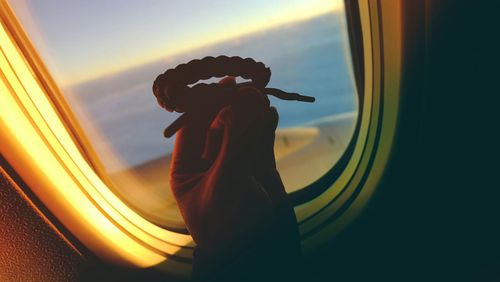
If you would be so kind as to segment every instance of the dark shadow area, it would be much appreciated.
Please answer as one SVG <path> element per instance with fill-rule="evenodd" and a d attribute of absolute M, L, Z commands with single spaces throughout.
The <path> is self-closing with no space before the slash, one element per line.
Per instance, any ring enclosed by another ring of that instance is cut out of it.
<path fill-rule="evenodd" d="M 152 282 L 159 281 L 184 282 L 188 280 L 172 276 L 153 268 L 139 269 L 135 269 L 123 267 L 120 267 L 96 260 L 92 263 L 88 263 L 81 273 L 80 281 L 84 282 L 99 281 L 121 281 L 125 282 L 142 281 Z"/>
<path fill-rule="evenodd" d="M 358 220 L 326 246 L 307 259 L 312 281 L 500 281 L 500 204 L 500 190 L 498 175 L 499 146 L 498 99 L 498 40 L 497 4 L 451 1 L 440 1 L 405 1 L 403 6 L 404 28 L 404 59 L 400 119 L 393 153 L 382 182 L 372 200 Z"/>

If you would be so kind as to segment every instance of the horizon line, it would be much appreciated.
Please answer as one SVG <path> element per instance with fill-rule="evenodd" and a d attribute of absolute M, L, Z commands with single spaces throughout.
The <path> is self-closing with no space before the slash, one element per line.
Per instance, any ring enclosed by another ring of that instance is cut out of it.
<path fill-rule="evenodd" d="M 301 18 L 296 18 L 292 20 L 280 22 L 276 24 L 251 30 L 237 35 L 232 35 L 199 45 L 195 46 L 190 46 L 185 48 L 160 55 L 150 59 L 137 63 L 133 63 L 129 65 L 120 67 L 110 71 L 106 71 L 98 74 L 89 76 L 79 79 L 72 80 L 65 83 L 61 83 L 60 88 L 69 88 L 80 85 L 106 77 L 110 77 L 129 70 L 138 68 L 163 60 L 165 60 L 169 57 L 174 57 L 198 50 L 204 48 L 211 47 L 225 43 L 229 41 L 257 34 L 264 31 L 275 29 L 291 24 L 299 24 L 328 14 L 341 12 L 343 10 L 336 7 L 326 11 L 322 11 L 321 13 L 311 14 Z"/>

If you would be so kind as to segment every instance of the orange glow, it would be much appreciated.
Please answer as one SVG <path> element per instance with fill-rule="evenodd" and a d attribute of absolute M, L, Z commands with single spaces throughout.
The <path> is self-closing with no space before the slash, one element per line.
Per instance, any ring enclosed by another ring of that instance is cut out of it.
<path fill-rule="evenodd" d="M 120 263 L 129 264 L 141 267 L 149 267 L 165 261 L 167 255 L 178 255 L 190 257 L 190 253 L 182 250 L 182 246 L 193 245 L 190 236 L 168 231 L 149 222 L 134 212 L 109 190 L 83 157 L 29 66 L 10 37 L 3 22 L 0 31 L 0 94 L 0 121 L 1 153 L 15 169 L 56 217 L 78 238 L 98 254 Z M 187 264 L 176 263 L 179 272 L 185 272 L 191 267 Z"/>

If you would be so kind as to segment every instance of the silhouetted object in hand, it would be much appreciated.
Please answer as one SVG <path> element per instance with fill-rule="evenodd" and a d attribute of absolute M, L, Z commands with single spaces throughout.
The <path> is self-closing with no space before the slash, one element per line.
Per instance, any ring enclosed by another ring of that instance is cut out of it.
<path fill-rule="evenodd" d="M 257 73 L 252 81 L 260 87 L 236 84 L 234 77 L 227 77 L 214 86 L 207 86 L 201 91 L 184 91 L 184 97 L 169 96 L 173 93 L 169 88 L 167 96 L 156 94 L 159 104 L 166 109 L 190 112 L 189 122 L 183 122 L 177 135 L 171 166 L 171 188 L 189 231 L 197 245 L 194 256 L 193 277 L 198 280 L 227 281 L 255 281 L 276 278 L 286 278 L 296 266 L 300 257 L 300 240 L 295 215 L 289 201 L 275 164 L 274 149 L 275 130 L 278 122 L 278 113 L 261 90 L 269 80 Z M 203 71 L 195 67 L 186 74 L 196 75 Z M 158 87 L 159 77 L 154 87 Z M 216 89 L 211 93 L 207 91 Z"/>
<path fill-rule="evenodd" d="M 193 60 L 186 64 L 179 65 L 174 69 L 170 69 L 156 78 L 153 85 L 153 92 L 157 99 L 159 104 L 168 111 L 184 112 L 191 109 L 179 107 L 179 101 L 188 99 L 195 98 L 201 94 L 210 93 L 221 93 L 234 92 L 234 87 L 250 86 L 258 88 L 262 93 L 274 96 L 280 99 L 287 100 L 293 100 L 311 103 L 315 101 L 315 97 L 305 96 L 295 93 L 290 93 L 274 88 L 266 88 L 271 76 L 271 71 L 261 62 L 257 63 L 252 58 L 247 58 L 220 56 L 216 58 L 208 56 L 200 60 Z M 186 85 L 195 83 L 201 79 L 207 79 L 213 77 L 222 77 L 227 75 L 232 76 L 240 76 L 247 79 L 252 79 L 252 82 L 242 83 L 235 85 L 208 84 L 200 83 L 191 88 Z M 189 122 L 189 114 L 184 114 L 164 130 L 164 137 L 169 138 L 175 134 L 185 123 Z M 232 96 L 222 95 L 228 97 Z"/>

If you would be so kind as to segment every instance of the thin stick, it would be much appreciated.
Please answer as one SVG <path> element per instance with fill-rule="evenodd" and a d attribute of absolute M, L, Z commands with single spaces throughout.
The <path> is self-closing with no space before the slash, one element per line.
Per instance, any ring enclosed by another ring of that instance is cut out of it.
<path fill-rule="evenodd" d="M 315 98 L 311 96 L 307 96 L 301 95 L 297 93 L 291 93 L 283 91 L 279 89 L 273 88 L 265 88 L 260 90 L 265 94 L 271 95 L 283 100 L 294 101 L 306 102 L 311 103 L 315 102 Z M 184 113 L 167 127 L 164 131 L 164 138 L 170 138 L 191 119 L 189 113 Z M 253 84 L 247 83 L 239 83 L 238 87 L 251 85 Z"/>

